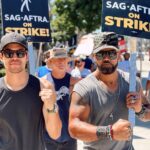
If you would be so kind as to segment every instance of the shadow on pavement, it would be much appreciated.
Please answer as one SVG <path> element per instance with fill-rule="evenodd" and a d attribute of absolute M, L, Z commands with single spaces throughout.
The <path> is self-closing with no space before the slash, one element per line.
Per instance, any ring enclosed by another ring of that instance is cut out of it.
<path fill-rule="evenodd" d="M 133 139 L 146 139 L 138 136 L 134 135 L 133 135 Z"/>
<path fill-rule="evenodd" d="M 142 127 L 145 128 L 150 129 L 150 121 L 146 122 L 143 122 L 136 118 L 136 123 L 135 121 L 136 126 Z"/>

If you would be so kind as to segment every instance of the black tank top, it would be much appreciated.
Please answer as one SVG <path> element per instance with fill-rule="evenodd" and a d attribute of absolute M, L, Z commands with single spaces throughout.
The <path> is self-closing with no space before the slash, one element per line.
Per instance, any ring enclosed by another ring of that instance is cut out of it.
<path fill-rule="evenodd" d="M 70 81 L 71 75 L 68 73 L 67 72 L 63 79 L 57 79 L 53 77 L 51 73 L 50 73 L 48 74 L 47 75 L 47 80 L 48 80 L 54 84 L 57 96 L 57 103 L 59 107 L 59 113 L 62 123 L 62 128 L 61 135 L 56 141 L 60 143 L 61 143 L 72 140 L 72 138 L 70 136 L 68 129 L 69 112 L 70 103 L 69 98 L 69 93 L 70 95 L 69 91 Z M 45 134 L 45 141 L 48 142 L 52 140 L 48 135 L 48 134 L 49 133 Z"/>
<path fill-rule="evenodd" d="M 17 91 L 12 91 L 7 88 L 4 81 L 4 78 L 0 78 L 0 150 L 44 150 L 43 137 L 43 121 L 42 106 L 42 102 L 39 96 L 40 86 L 39 80 L 35 77 L 30 75 L 28 83 L 24 89 Z"/>

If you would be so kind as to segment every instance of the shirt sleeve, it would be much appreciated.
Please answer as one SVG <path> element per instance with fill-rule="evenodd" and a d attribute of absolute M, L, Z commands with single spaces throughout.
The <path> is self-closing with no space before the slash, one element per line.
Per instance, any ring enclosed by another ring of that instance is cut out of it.
<path fill-rule="evenodd" d="M 78 93 L 82 98 L 83 102 L 87 104 L 91 103 L 89 102 L 90 100 L 89 101 L 90 97 L 90 96 L 89 92 L 90 94 L 88 84 L 85 84 L 87 83 L 83 80 L 85 79 L 83 79 L 76 84 L 75 85 L 73 91 L 74 92 Z"/>

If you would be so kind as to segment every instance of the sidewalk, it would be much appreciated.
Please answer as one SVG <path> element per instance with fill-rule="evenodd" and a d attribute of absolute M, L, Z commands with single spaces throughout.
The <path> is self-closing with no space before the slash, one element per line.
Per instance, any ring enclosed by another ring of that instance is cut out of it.
<path fill-rule="evenodd" d="M 135 150 L 150 150 L 150 122 L 142 122 L 137 119 L 136 120 L 136 126 L 134 128 L 134 136 L 133 143 Z"/>

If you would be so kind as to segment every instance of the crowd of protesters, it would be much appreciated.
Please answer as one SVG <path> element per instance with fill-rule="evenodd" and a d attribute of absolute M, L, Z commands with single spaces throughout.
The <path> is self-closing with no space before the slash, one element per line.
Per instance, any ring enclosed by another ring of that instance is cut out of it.
<path fill-rule="evenodd" d="M 132 139 L 133 129 L 130 122 L 128 120 L 128 111 L 130 108 L 134 109 L 137 117 L 143 121 L 149 121 L 150 117 L 149 102 L 143 92 L 140 80 L 136 77 L 136 92 L 129 92 L 129 65 L 127 71 L 123 71 L 123 64 L 118 70 L 118 63 L 120 63 L 120 56 L 122 55 L 119 50 L 118 43 L 118 35 L 113 32 L 102 32 L 93 35 L 93 45 L 94 45 L 91 56 L 86 56 L 82 55 L 75 57 L 68 56 L 66 47 L 53 47 L 44 53 L 44 59 L 45 65 L 38 68 L 34 76 L 29 74 L 26 69 L 26 65 L 29 57 L 26 38 L 20 34 L 12 32 L 7 34 L 2 37 L 1 41 L 0 58 L 4 65 L 5 69 L 5 76 L 0 79 L 0 126 L 1 130 L 0 135 L 0 149 L 5 150 L 56 150 L 70 150 L 68 149 L 77 150 L 77 139 L 84 141 L 84 149 L 89 150 L 93 149 L 98 150 L 104 149 L 123 150 L 133 150 Z M 123 57 L 127 56 L 129 60 L 129 53 L 125 53 Z"/>

